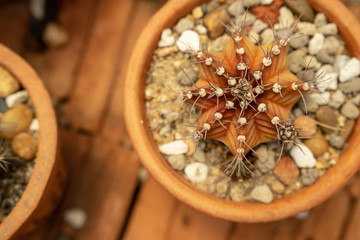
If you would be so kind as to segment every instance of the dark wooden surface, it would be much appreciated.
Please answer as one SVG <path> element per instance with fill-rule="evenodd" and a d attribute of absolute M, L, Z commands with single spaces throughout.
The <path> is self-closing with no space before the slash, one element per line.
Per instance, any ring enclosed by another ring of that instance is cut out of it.
<path fill-rule="evenodd" d="M 236 223 L 215 218 L 196 211 L 177 200 L 151 178 L 147 176 L 131 146 L 124 124 L 123 115 L 123 104 L 124 78 L 128 60 L 134 43 L 143 27 L 163 2 L 146 0 L 63 0 L 59 21 L 70 34 L 70 42 L 62 48 L 49 50 L 39 53 L 29 51 L 24 44 L 28 31 L 28 21 L 30 17 L 27 0 L 19 0 L 0 7 L 0 41 L 24 57 L 40 75 L 54 100 L 55 107 L 59 118 L 60 135 L 69 175 L 65 195 L 60 205 L 50 220 L 45 223 L 31 236 L 25 239 L 48 240 L 59 239 L 110 240 L 116 239 L 137 240 L 184 240 L 217 240 L 254 239 L 285 240 L 289 239 L 302 240 L 349 240 L 360 239 L 360 174 L 354 177 L 344 189 L 326 202 L 311 210 L 307 218 L 301 220 L 292 218 L 270 223 L 248 224 Z M 83 228 L 77 230 L 72 228 L 63 219 L 63 212 L 71 208 L 80 208 L 87 212 L 87 220 Z M 360 14 L 360 4 L 353 3 L 351 8 L 354 13 Z"/>

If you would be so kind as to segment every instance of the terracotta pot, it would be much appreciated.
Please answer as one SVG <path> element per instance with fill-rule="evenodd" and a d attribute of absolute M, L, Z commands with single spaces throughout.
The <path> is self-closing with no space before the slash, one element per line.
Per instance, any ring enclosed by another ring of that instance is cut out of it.
<path fill-rule="evenodd" d="M 360 143 L 360 122 L 357 121 L 355 129 L 349 142 L 349 146 L 341 155 L 337 165 L 329 169 L 326 174 L 319 178 L 315 184 L 304 188 L 294 193 L 275 200 L 269 204 L 265 204 L 254 202 L 237 202 L 221 199 L 207 193 L 198 190 L 190 183 L 172 169 L 159 151 L 157 145 L 153 139 L 146 119 L 144 103 L 144 92 L 146 72 L 152 59 L 153 52 L 156 47 L 163 29 L 173 26 L 176 21 L 187 14 L 196 6 L 207 1 L 201 0 L 187 0 L 179 1 L 175 0 L 168 2 L 151 20 L 143 31 L 133 51 L 126 78 L 125 95 L 125 113 L 127 128 L 132 140 L 133 145 L 141 159 L 143 164 L 158 182 L 180 200 L 196 209 L 214 216 L 230 220 L 242 222 L 257 222 L 277 220 L 294 215 L 307 210 L 319 204 L 340 190 L 358 169 L 360 164 L 357 148 Z M 354 56 L 360 57 L 360 38 L 356 37 L 360 30 L 360 23 L 339 0 L 307 0 L 317 11 L 326 13 L 329 20 L 337 24 L 350 52 Z"/>
<path fill-rule="evenodd" d="M 32 175 L 26 188 L 20 200 L 12 211 L 0 225 L 0 239 L 15 239 L 24 236 L 33 230 L 40 224 L 42 220 L 52 212 L 60 199 L 64 183 L 65 175 L 64 167 L 62 159 L 57 149 L 58 142 L 57 135 L 57 128 L 55 116 L 52 106 L 51 100 L 42 82 L 34 71 L 21 57 L 2 45 L 0 45 L 0 55 L 1 57 L 0 64 L 14 75 L 28 92 L 33 103 L 40 127 L 39 132 L 39 143 L 37 155 Z"/>

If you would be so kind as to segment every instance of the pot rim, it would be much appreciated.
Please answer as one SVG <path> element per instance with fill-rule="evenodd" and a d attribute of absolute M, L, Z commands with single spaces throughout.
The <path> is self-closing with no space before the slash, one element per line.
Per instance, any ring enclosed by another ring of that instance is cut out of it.
<path fill-rule="evenodd" d="M 208 193 L 198 190 L 174 170 L 170 166 L 159 151 L 157 145 L 152 137 L 146 118 L 144 100 L 145 77 L 162 30 L 173 25 L 179 19 L 187 14 L 196 6 L 207 0 L 186 0 L 180 1 L 170 0 L 154 15 L 140 35 L 131 56 L 125 82 L 125 117 L 127 129 L 135 149 L 143 164 L 155 179 L 178 199 L 198 210 L 216 217 L 239 222 L 258 222 L 273 221 L 292 216 L 309 209 L 319 204 L 341 189 L 360 166 L 360 162 L 356 153 L 357 147 L 360 143 L 360 120 L 357 121 L 347 149 L 343 151 L 337 164 L 331 168 L 311 186 L 305 187 L 291 194 L 287 195 L 268 204 L 253 202 L 237 202 L 225 199 L 221 199 Z M 360 39 L 356 39 L 356 32 L 360 32 L 360 24 L 348 9 L 338 0 L 308 0 L 314 9 L 325 14 L 329 20 L 337 24 L 350 52 L 356 57 L 360 57 Z"/>
<path fill-rule="evenodd" d="M 55 115 L 50 97 L 42 82 L 36 73 L 28 63 L 15 53 L 0 43 L 0 55 L 2 58 L 0 64 L 14 76 L 28 92 L 35 109 L 36 116 L 39 122 L 39 141 L 37 154 L 33 171 L 25 190 L 19 201 L 9 214 L 0 225 L 0 239 L 6 239 L 11 238 L 31 216 L 34 212 L 43 196 L 43 194 L 47 186 L 55 165 L 57 149 L 57 128 Z"/>

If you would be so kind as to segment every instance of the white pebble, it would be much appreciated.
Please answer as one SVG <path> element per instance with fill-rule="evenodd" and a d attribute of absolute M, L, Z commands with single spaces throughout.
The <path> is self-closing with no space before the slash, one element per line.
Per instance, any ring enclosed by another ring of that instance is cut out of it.
<path fill-rule="evenodd" d="M 87 216 L 86 212 L 82 209 L 77 208 L 73 208 L 65 211 L 64 216 L 63 216 L 65 221 L 74 228 L 77 229 L 81 229 L 84 225 L 86 222 Z"/>
<path fill-rule="evenodd" d="M 160 146 L 159 148 L 161 153 L 168 155 L 177 155 L 184 154 L 188 152 L 188 145 L 182 140 L 177 140 Z"/>
<path fill-rule="evenodd" d="M 330 92 L 317 93 L 315 92 L 310 94 L 311 97 L 317 105 L 327 105 L 329 103 L 331 94 L 330 93 Z"/>
<path fill-rule="evenodd" d="M 167 28 L 168 29 L 164 29 L 161 35 L 161 39 L 158 44 L 158 47 L 169 47 L 173 45 L 175 41 L 175 39 L 173 35 L 172 36 L 172 32 L 171 29 Z"/>
<path fill-rule="evenodd" d="M 261 4 L 264 5 L 268 5 L 272 4 L 274 0 L 261 0 Z"/>
<path fill-rule="evenodd" d="M 194 162 L 196 163 L 192 163 L 186 166 L 184 170 L 185 174 L 191 182 L 195 183 L 198 182 L 202 182 L 206 180 L 208 173 L 208 167 L 204 163 Z"/>
<path fill-rule="evenodd" d="M 29 127 L 29 131 L 32 132 L 40 131 L 39 130 L 39 122 L 37 118 L 36 118 L 34 119 L 33 119 Z"/>
<path fill-rule="evenodd" d="M 260 185 L 262 186 L 257 186 L 252 190 L 250 194 L 252 199 L 263 203 L 268 203 L 272 202 L 273 198 L 273 195 L 270 189 L 267 185 Z"/>
<path fill-rule="evenodd" d="M 290 151 L 290 154 L 291 156 L 294 160 L 296 164 L 299 168 L 311 168 L 315 167 L 316 163 L 316 159 L 314 158 L 313 154 L 309 148 L 305 145 L 303 143 L 299 143 L 293 147 Z"/>
<path fill-rule="evenodd" d="M 284 26 L 288 27 L 292 26 L 292 25 L 294 21 L 294 17 L 292 12 L 287 7 L 283 6 L 284 7 L 281 7 L 279 11 L 280 15 L 279 18 L 279 22 Z"/>
<path fill-rule="evenodd" d="M 14 93 L 7 96 L 5 100 L 6 104 L 9 107 L 7 108 L 12 108 L 16 105 L 20 103 L 22 103 L 28 100 L 29 99 L 29 95 L 27 91 L 26 90 L 22 90 Z"/>
<path fill-rule="evenodd" d="M 322 49 L 325 38 L 323 34 L 317 33 L 313 36 L 309 42 L 309 52 L 311 55 L 315 55 Z"/>
<path fill-rule="evenodd" d="M 199 47 L 200 42 L 199 35 L 195 32 L 191 30 L 187 30 L 183 32 L 180 37 L 176 43 L 177 46 L 181 51 L 186 52 L 190 50 L 191 51 L 199 51 L 200 49 L 200 45 Z"/>
<path fill-rule="evenodd" d="M 339 78 L 340 82 L 346 82 L 350 80 L 354 77 L 358 76 L 360 73 L 360 62 L 357 58 L 353 57 L 340 69 L 340 76 Z"/>
<path fill-rule="evenodd" d="M 202 25 L 197 25 L 196 24 L 195 29 L 198 33 L 203 35 L 207 34 L 207 28 Z"/>
<path fill-rule="evenodd" d="M 339 76 L 340 74 L 341 69 L 346 65 L 346 63 L 350 60 L 349 56 L 345 55 L 339 55 L 335 57 L 334 63 L 334 67 L 335 73 L 336 71 Z"/>
<path fill-rule="evenodd" d="M 316 79 L 317 84 L 317 88 L 318 88 L 320 92 L 324 92 L 327 90 L 336 90 L 338 81 L 337 78 L 338 76 L 336 72 L 327 73 L 327 72 L 324 73 L 322 69 L 319 69 L 316 74 L 316 76 L 319 76 L 317 80 Z"/>

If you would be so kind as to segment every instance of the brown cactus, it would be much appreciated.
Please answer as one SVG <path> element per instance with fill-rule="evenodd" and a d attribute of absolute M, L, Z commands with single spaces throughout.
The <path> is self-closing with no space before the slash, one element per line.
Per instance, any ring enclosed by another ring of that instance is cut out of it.
<path fill-rule="evenodd" d="M 282 143 L 295 142 L 298 133 L 289 120 L 290 112 L 293 106 L 297 102 L 304 92 L 312 88 L 311 83 L 304 83 L 288 70 L 287 61 L 287 44 L 291 34 L 273 43 L 260 46 L 254 44 L 246 37 L 241 28 L 235 26 L 234 30 L 229 28 L 231 38 L 222 53 L 210 53 L 206 50 L 197 52 L 197 64 L 199 68 L 200 77 L 184 95 L 183 100 L 197 108 L 200 112 L 197 129 L 193 138 L 196 142 L 205 139 L 216 139 L 228 146 L 234 156 L 233 160 L 229 161 L 226 171 L 231 175 L 237 170 L 237 174 L 244 173 L 247 168 L 243 161 L 249 162 L 246 157 L 247 153 L 261 143 L 277 140 Z"/>

